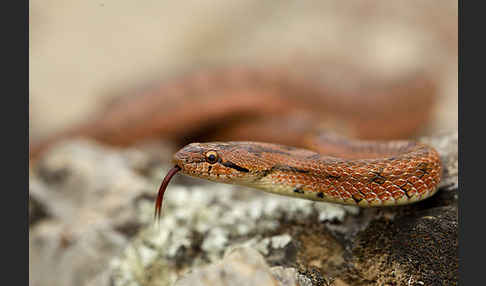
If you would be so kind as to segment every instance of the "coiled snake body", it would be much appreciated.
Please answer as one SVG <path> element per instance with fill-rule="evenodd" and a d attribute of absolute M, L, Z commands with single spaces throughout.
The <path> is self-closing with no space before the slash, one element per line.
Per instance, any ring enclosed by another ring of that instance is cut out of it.
<path fill-rule="evenodd" d="M 128 146 L 147 139 L 163 138 L 186 144 L 194 140 L 225 140 L 219 143 L 195 143 L 187 145 L 174 155 L 175 166 L 166 177 L 159 192 L 156 211 L 160 211 L 163 193 L 171 177 L 177 172 L 214 181 L 249 186 L 278 194 L 366 207 L 400 205 L 418 201 L 435 194 L 441 175 L 441 164 L 437 152 L 429 146 L 409 141 L 360 141 L 374 139 L 384 140 L 406 138 L 416 133 L 429 118 L 436 94 L 435 84 L 420 73 L 385 86 L 361 85 L 359 92 L 332 91 L 315 82 L 287 76 L 285 72 L 232 69 L 216 72 L 200 73 L 178 81 L 173 81 L 153 91 L 122 99 L 106 108 L 99 117 L 32 145 L 31 160 L 59 139 L 79 136 L 88 137 L 111 145 Z M 320 131 L 329 126 L 341 133 L 360 140 L 353 140 Z"/>

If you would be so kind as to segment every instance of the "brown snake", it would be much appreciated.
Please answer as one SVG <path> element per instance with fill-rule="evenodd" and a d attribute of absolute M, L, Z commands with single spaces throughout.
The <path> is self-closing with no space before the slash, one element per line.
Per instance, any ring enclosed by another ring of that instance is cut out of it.
<path fill-rule="evenodd" d="M 317 82 L 289 75 L 282 71 L 268 70 L 260 71 L 240 69 L 232 69 L 198 74 L 170 82 L 155 90 L 134 96 L 124 97 L 106 108 L 98 117 L 31 146 L 31 159 L 60 139 L 80 136 L 92 138 L 107 144 L 126 146 L 148 139 L 164 138 L 184 144 L 194 141 L 222 140 L 230 142 L 189 144 L 174 155 L 175 166 L 167 175 L 161 187 L 156 205 L 156 214 L 160 212 L 163 193 L 171 177 L 179 170 L 184 174 L 214 181 L 248 186 L 279 194 L 315 200 L 362 206 L 391 206 L 416 202 L 434 194 L 440 181 L 441 167 L 439 156 L 435 150 L 425 145 L 408 141 L 359 141 L 364 140 L 403 139 L 415 134 L 429 118 L 436 94 L 436 86 L 422 74 L 418 73 L 385 86 L 379 85 L 360 84 L 359 92 L 330 90 Z M 352 140 L 320 131 L 326 127 L 330 127 L 344 135 L 361 140 Z M 272 142 L 277 144 L 250 142 L 250 141 Z"/>
<path fill-rule="evenodd" d="M 217 182 L 247 186 L 278 194 L 314 200 L 367 207 L 380 206 L 393 206 L 413 203 L 432 196 L 437 190 L 441 175 L 441 165 L 438 153 L 429 146 L 408 141 L 394 141 L 386 143 L 374 142 L 352 142 L 356 145 L 348 149 L 350 158 L 355 153 L 358 159 L 347 159 L 323 155 L 309 150 L 276 144 L 240 141 L 234 142 L 192 143 L 179 150 L 174 156 L 175 167 L 169 171 L 161 186 L 156 204 L 156 217 L 159 217 L 163 194 L 171 177 L 178 171 L 188 175 Z M 366 153 L 370 155 L 368 159 L 363 158 Z"/>

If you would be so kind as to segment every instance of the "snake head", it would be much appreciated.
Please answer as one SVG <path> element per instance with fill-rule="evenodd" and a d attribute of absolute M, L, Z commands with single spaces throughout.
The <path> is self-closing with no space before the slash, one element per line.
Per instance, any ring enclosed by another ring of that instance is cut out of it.
<path fill-rule="evenodd" d="M 258 149 L 250 142 L 212 142 L 210 143 L 192 143 L 179 150 L 173 157 L 173 162 L 180 167 L 182 173 L 191 176 L 218 182 L 246 185 L 250 182 L 260 178 L 262 171 L 267 168 L 271 168 L 271 163 L 263 159 L 259 153 L 254 151 Z"/>
<path fill-rule="evenodd" d="M 160 186 L 155 206 L 155 217 L 157 221 L 160 217 L 164 193 L 172 177 L 180 171 L 184 174 L 200 178 L 218 182 L 235 184 L 248 185 L 252 182 L 260 178 L 257 172 L 250 172 L 250 165 L 253 162 L 255 166 L 261 166 L 265 164 L 254 161 L 255 154 L 252 155 L 248 153 L 248 143 L 242 142 L 232 142 L 222 143 L 217 142 L 213 143 L 193 143 L 184 147 L 175 154 L 173 158 L 174 167 L 170 169 L 168 173 L 163 180 Z M 254 166 L 253 170 L 259 170 Z"/>

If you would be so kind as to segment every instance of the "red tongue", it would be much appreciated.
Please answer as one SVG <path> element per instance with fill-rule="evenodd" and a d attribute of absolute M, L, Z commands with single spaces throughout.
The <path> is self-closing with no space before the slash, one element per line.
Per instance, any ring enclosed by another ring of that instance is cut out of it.
<path fill-rule="evenodd" d="M 164 193 L 171 179 L 177 172 L 181 170 L 181 168 L 177 165 L 172 168 L 169 171 L 162 182 L 158 192 L 158 194 L 155 206 L 155 212 L 154 216 L 157 221 L 159 221 L 161 213 L 161 210 L 163 198 Z"/>

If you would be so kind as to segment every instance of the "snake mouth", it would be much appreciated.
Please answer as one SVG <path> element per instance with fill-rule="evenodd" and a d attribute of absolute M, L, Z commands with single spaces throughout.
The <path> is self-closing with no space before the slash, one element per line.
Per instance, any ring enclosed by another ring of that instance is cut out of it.
<path fill-rule="evenodd" d="M 199 143 L 192 143 L 187 145 L 174 154 L 172 161 L 174 165 L 179 167 L 182 173 L 186 174 L 190 174 L 190 170 L 197 169 L 198 164 L 206 162 L 205 154 L 205 149 L 201 147 Z"/>
<path fill-rule="evenodd" d="M 175 155 L 171 162 L 173 164 L 174 168 L 176 167 L 180 169 L 181 171 L 184 170 L 185 163 L 181 160 L 175 158 Z"/>
<path fill-rule="evenodd" d="M 172 162 L 175 165 L 168 172 L 164 178 L 160 186 L 157 197 L 155 205 L 155 212 L 154 216 L 157 221 L 160 219 L 163 197 L 169 183 L 173 176 L 180 171 L 183 173 L 188 174 L 188 169 L 195 165 L 206 160 L 203 154 L 202 149 L 197 143 L 193 143 L 184 147 L 180 150 L 174 154 Z"/>

